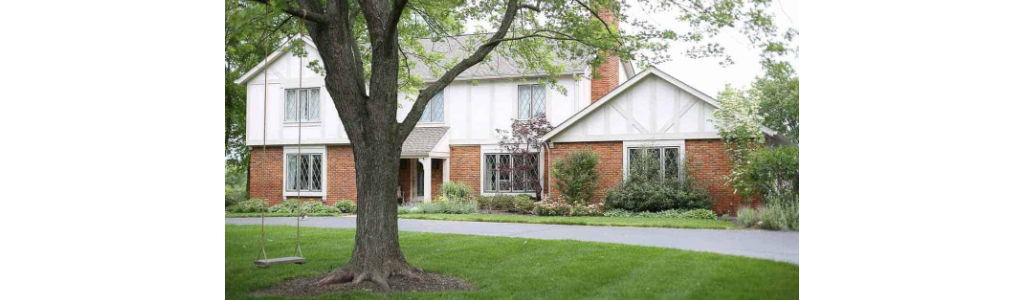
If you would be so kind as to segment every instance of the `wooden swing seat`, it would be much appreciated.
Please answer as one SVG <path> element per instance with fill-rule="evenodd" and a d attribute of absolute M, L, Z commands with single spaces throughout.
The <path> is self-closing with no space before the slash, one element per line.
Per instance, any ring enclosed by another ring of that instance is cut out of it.
<path fill-rule="evenodd" d="M 302 257 L 297 257 L 291 256 L 293 257 L 285 257 L 268 259 L 258 260 L 254 261 L 254 264 L 259 267 L 264 268 L 268 267 L 272 265 L 285 264 L 303 264 L 307 261 Z"/>

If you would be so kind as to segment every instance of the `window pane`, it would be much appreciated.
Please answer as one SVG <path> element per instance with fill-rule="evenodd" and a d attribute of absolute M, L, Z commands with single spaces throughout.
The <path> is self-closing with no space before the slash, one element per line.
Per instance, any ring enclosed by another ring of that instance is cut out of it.
<path fill-rule="evenodd" d="M 530 118 L 531 114 L 530 110 L 532 106 L 531 99 L 531 91 L 530 86 L 524 85 L 520 85 L 518 88 L 518 99 L 519 103 L 518 108 L 518 119 L 526 119 Z"/>
<path fill-rule="evenodd" d="M 499 180 L 498 191 L 511 191 L 511 174 L 510 170 L 511 164 L 511 159 L 510 155 L 499 155 Z"/>
<path fill-rule="evenodd" d="M 660 174 L 662 169 L 660 152 L 661 148 L 651 148 L 647 149 L 647 154 L 654 159 L 654 160 L 658 163 L 652 167 L 657 168 L 653 174 Z"/>
<path fill-rule="evenodd" d="M 635 148 L 631 148 L 629 149 L 628 150 L 628 160 L 626 168 L 627 175 L 629 174 L 636 165 L 636 161 L 640 158 L 640 149 Z"/>
<path fill-rule="evenodd" d="M 313 89 L 307 89 L 306 118 L 304 121 L 319 121 L 319 108 L 320 104 L 319 93 L 318 87 Z"/>
<path fill-rule="evenodd" d="M 438 93 L 437 93 L 431 101 L 432 107 L 432 111 L 431 122 L 444 122 L 443 116 L 444 110 L 444 106 L 443 91 Z"/>
<path fill-rule="evenodd" d="M 430 117 L 431 113 L 430 111 L 432 107 L 429 102 L 424 109 L 423 113 L 421 115 L 420 122 L 429 122 Z"/>
<path fill-rule="evenodd" d="M 531 117 L 537 116 L 545 112 L 545 95 L 543 86 L 539 85 L 533 85 L 533 105 Z"/>
<path fill-rule="evenodd" d="M 495 155 L 486 155 L 485 158 L 486 175 L 485 180 L 485 190 L 492 192 L 496 191 L 497 184 L 496 159 Z"/>
<path fill-rule="evenodd" d="M 312 159 L 311 178 L 312 178 L 311 183 L 312 187 L 311 188 L 312 191 L 321 191 L 321 165 L 322 155 L 311 155 Z"/>
<path fill-rule="evenodd" d="M 297 90 L 293 89 L 288 89 L 290 90 L 286 90 L 285 117 L 285 121 L 297 121 L 296 117 L 297 113 L 298 99 Z"/>
<path fill-rule="evenodd" d="M 287 157 L 286 187 L 287 191 L 295 191 L 297 186 L 296 183 L 297 170 L 296 169 L 296 154 L 288 154 Z"/>
<path fill-rule="evenodd" d="M 679 178 L 679 148 L 672 147 L 670 148 L 664 148 L 664 152 L 665 178 Z"/>
<path fill-rule="evenodd" d="M 309 159 L 309 155 L 300 155 L 299 172 L 299 189 L 304 191 L 309 189 L 309 176 L 310 172 Z"/>
<path fill-rule="evenodd" d="M 511 167 L 513 171 L 513 191 L 521 191 L 525 188 L 526 176 L 522 169 L 523 160 L 524 156 L 520 155 L 515 155 L 514 159 Z"/>

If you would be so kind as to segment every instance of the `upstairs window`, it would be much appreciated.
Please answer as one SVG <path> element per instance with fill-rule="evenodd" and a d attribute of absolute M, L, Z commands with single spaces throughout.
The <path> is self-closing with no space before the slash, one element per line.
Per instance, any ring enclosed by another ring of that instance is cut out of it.
<path fill-rule="evenodd" d="M 532 85 L 518 85 L 518 119 L 531 119 L 541 114 L 545 113 L 545 95 L 543 86 L 536 84 Z"/>
<path fill-rule="evenodd" d="M 285 122 L 318 122 L 320 119 L 320 100 L 319 96 L 320 92 L 320 88 L 304 88 L 300 89 L 287 89 L 285 103 Z"/>
<path fill-rule="evenodd" d="M 444 122 L 444 103 L 443 90 L 435 94 L 433 98 L 429 101 L 425 108 L 421 117 L 420 122 L 435 122 L 439 123 Z"/>
<path fill-rule="evenodd" d="M 286 190 L 290 192 L 295 192 L 299 191 L 306 192 L 318 192 L 322 191 L 322 154 L 315 153 L 309 154 L 287 154 Z"/>

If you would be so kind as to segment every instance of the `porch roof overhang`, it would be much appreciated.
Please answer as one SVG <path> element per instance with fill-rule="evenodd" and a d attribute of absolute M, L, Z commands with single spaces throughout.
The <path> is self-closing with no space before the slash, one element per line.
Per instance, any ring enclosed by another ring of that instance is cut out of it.
<path fill-rule="evenodd" d="M 423 158 L 427 157 L 444 158 L 448 157 L 448 153 L 437 151 L 438 146 L 442 141 L 446 135 L 449 127 L 415 127 L 403 143 L 401 155 L 402 158 Z"/>

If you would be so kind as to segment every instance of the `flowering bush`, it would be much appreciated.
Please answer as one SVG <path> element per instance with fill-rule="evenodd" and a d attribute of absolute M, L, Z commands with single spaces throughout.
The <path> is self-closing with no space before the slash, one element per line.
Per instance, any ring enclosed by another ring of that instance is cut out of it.
<path fill-rule="evenodd" d="M 533 214 L 540 216 L 570 216 L 573 207 L 565 203 L 560 202 L 548 201 L 540 201 L 540 202 L 535 203 Z"/>
<path fill-rule="evenodd" d="M 533 214 L 540 216 L 600 216 L 602 213 L 603 205 L 599 204 L 591 204 L 587 205 L 583 204 L 571 205 L 563 202 L 549 201 L 543 201 L 535 203 Z"/>
<path fill-rule="evenodd" d="M 572 209 L 570 213 L 571 216 L 601 216 L 603 209 L 603 204 L 592 204 L 586 205 L 582 204 L 578 204 L 573 206 L 572 205 Z"/>

